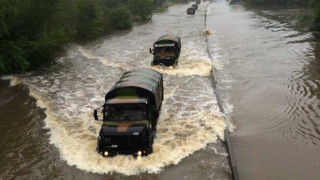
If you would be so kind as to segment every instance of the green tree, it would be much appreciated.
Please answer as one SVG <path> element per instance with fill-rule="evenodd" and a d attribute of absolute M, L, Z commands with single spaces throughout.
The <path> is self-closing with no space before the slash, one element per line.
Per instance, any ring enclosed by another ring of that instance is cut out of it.
<path fill-rule="evenodd" d="M 314 20 L 313 25 L 311 28 L 312 30 L 316 30 L 319 31 L 320 29 L 320 0 L 311 0 L 310 2 L 310 6 L 312 7 L 316 7 L 314 9 L 315 16 Z"/>
<path fill-rule="evenodd" d="M 64 44 L 73 40 L 90 40 L 114 29 L 129 29 L 132 25 L 132 17 L 143 20 L 152 18 L 153 0 L 0 0 L 0 74 L 24 72 L 24 71 L 33 70 L 51 64 L 54 60 L 56 53 L 62 50 Z M 157 0 L 160 4 L 165 0 Z"/>
<path fill-rule="evenodd" d="M 152 17 L 153 2 L 150 0 L 130 0 L 129 2 L 129 6 L 132 13 L 134 15 L 138 17 L 139 17 L 140 20 L 144 20 L 151 19 Z"/>
<path fill-rule="evenodd" d="M 128 29 L 132 27 L 132 23 L 130 15 L 127 10 L 123 7 L 121 7 L 111 10 L 108 16 L 109 16 L 109 20 L 112 26 L 116 28 L 117 29 Z"/>
<path fill-rule="evenodd" d="M 91 39 L 96 37 L 102 33 L 103 31 L 102 15 L 101 8 L 100 10 L 95 2 L 97 1 L 89 0 L 79 0 L 77 3 L 77 11 L 76 26 L 77 38 L 80 39 Z"/>
<path fill-rule="evenodd" d="M 14 1 L 2 0 L 1 3 L 1 29 L 0 60 L 0 73 L 18 72 L 22 72 L 27 70 L 31 67 L 35 66 L 39 61 L 43 61 L 43 59 L 32 59 L 31 57 L 34 51 L 32 51 L 33 47 L 33 42 L 37 41 L 41 37 L 38 35 L 42 32 L 44 23 L 51 15 L 55 4 L 55 0 L 49 0 L 45 1 L 37 0 L 27 0 L 23 1 L 15 0 Z"/>

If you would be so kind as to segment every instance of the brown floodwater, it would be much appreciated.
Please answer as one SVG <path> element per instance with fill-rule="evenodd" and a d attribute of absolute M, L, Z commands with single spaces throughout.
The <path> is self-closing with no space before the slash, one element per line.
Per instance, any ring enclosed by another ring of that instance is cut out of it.
<path fill-rule="evenodd" d="M 3 76 L 0 82 L 0 112 L 1 122 L 0 130 L 1 134 L 0 159 L 0 179 L 175 179 L 231 179 L 231 172 L 228 164 L 227 153 L 221 140 L 224 136 L 224 129 L 228 127 L 223 115 L 220 111 L 214 89 L 212 88 L 211 61 L 207 53 L 204 20 L 204 16 L 208 3 L 202 3 L 194 16 L 188 16 L 185 11 L 191 4 L 178 5 L 170 7 L 166 12 L 154 14 L 151 21 L 136 25 L 132 30 L 120 32 L 83 45 L 70 45 L 65 55 L 57 59 L 56 64 L 39 72 L 33 72 L 21 75 Z M 154 144 L 154 153 L 146 157 L 136 159 L 131 156 L 120 155 L 110 158 L 104 158 L 96 152 L 96 140 L 102 123 L 94 121 L 92 111 L 103 103 L 104 96 L 125 71 L 139 67 L 149 67 L 152 59 L 149 49 L 157 38 L 166 33 L 180 35 L 183 45 L 178 67 L 174 69 L 166 68 L 154 68 L 163 73 L 165 93 L 164 101 L 157 128 L 157 137 Z"/>
<path fill-rule="evenodd" d="M 320 88 L 319 35 L 309 32 L 300 32 L 291 28 L 291 24 L 284 23 L 282 19 L 270 19 L 270 16 L 263 16 L 259 13 L 244 9 L 240 4 L 231 6 L 222 1 L 210 5 L 207 24 L 212 33 L 210 37 L 211 51 L 216 57 L 214 61 L 218 70 L 220 95 L 226 109 L 226 113 L 236 128 L 231 135 L 231 140 L 234 150 L 236 163 L 240 178 L 245 180 L 286 179 L 320 179 Z M 277 11 L 268 10 L 268 14 L 272 14 L 277 18 Z"/>
<path fill-rule="evenodd" d="M 226 150 L 220 139 L 224 139 L 224 129 L 228 128 L 232 131 L 231 140 L 240 179 L 320 179 L 320 109 L 319 105 L 320 91 L 319 38 L 317 34 L 296 31 L 282 21 L 245 9 L 240 5 L 230 5 L 225 1 L 215 1 L 208 6 L 206 28 L 204 24 L 204 14 L 208 3 L 201 3 L 195 16 L 186 16 L 186 10 L 191 4 L 171 6 L 167 11 L 155 14 L 151 21 L 137 25 L 131 30 L 108 36 L 84 45 L 70 45 L 65 55 L 57 60 L 55 65 L 42 71 L 25 74 L 2 77 L 0 84 L 0 179 L 188 179 L 231 179 Z M 124 71 L 138 67 L 150 67 L 152 56 L 147 51 L 158 37 L 167 33 L 179 35 L 182 41 L 182 52 L 177 69 L 155 68 L 164 74 L 165 96 L 164 104 L 159 120 L 157 137 L 155 141 L 153 154 L 136 160 L 130 156 L 117 156 L 113 158 L 102 158 L 95 150 L 97 137 L 101 123 L 93 121 L 92 110 L 102 104 L 104 95 L 113 85 Z M 216 69 L 219 93 L 225 114 L 221 113 L 215 91 L 212 87 L 211 67 L 212 63 Z M 209 45 L 212 60 L 208 57 L 206 39 L 204 29 L 210 30 Z M 268 14 L 277 13 L 269 9 Z"/>

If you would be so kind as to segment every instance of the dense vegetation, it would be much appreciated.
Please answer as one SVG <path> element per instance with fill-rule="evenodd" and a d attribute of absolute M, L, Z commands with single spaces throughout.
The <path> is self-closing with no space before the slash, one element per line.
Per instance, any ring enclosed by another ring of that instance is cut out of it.
<path fill-rule="evenodd" d="M 15 73 L 23 72 L 36 69 L 51 64 L 57 53 L 62 50 L 62 46 L 68 42 L 73 41 L 87 41 L 116 30 L 128 29 L 132 27 L 132 21 L 149 20 L 152 16 L 152 11 L 155 6 L 161 6 L 165 0 L 0 0 L 0 74 Z M 178 1 L 187 1 L 185 0 L 175 0 Z"/>
<path fill-rule="evenodd" d="M 310 6 L 315 8 L 315 16 L 313 26 L 312 25 L 311 29 L 314 30 L 320 31 L 320 0 L 310 0 L 309 6 L 310 4 Z"/>

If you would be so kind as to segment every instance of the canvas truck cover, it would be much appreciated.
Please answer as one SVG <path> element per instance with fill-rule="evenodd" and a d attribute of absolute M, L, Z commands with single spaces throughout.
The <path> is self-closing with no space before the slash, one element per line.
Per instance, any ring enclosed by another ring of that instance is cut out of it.
<path fill-rule="evenodd" d="M 155 70 L 148 68 L 140 68 L 132 70 L 131 70 L 124 73 L 122 77 L 122 78 L 129 77 L 136 77 L 134 76 L 143 77 L 147 77 L 151 79 L 151 80 L 155 82 L 153 83 L 158 82 L 159 84 L 160 96 L 163 101 L 163 78 L 162 74 Z"/>
<path fill-rule="evenodd" d="M 154 44 L 154 46 L 157 44 L 166 44 L 175 43 L 175 45 L 179 50 L 180 52 L 181 46 L 181 42 L 180 37 L 171 35 L 166 34 L 168 35 L 164 35 L 159 38 L 158 39 Z"/>
<path fill-rule="evenodd" d="M 148 102 L 153 105 L 158 109 L 159 109 L 162 103 L 163 97 L 163 79 L 162 74 L 152 69 L 142 68 L 134 70 L 125 72 L 120 79 L 111 89 L 105 96 L 105 102 L 112 99 L 116 98 L 125 97 L 137 97 L 137 99 L 148 98 Z"/>
<path fill-rule="evenodd" d="M 191 7 L 195 9 L 198 9 L 198 5 L 196 4 L 192 4 L 192 6 Z"/>
<path fill-rule="evenodd" d="M 123 77 L 128 76 L 145 76 L 149 77 L 158 81 L 158 79 L 161 79 L 160 82 L 161 84 L 163 80 L 162 79 L 164 78 L 162 78 L 162 74 L 155 70 L 148 68 L 138 68 L 133 70 L 128 71 L 123 74 Z"/>

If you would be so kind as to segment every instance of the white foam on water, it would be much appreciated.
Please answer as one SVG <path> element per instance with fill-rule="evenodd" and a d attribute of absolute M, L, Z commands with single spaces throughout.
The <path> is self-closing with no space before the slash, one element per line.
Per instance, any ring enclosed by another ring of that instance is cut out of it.
<path fill-rule="evenodd" d="M 159 66 L 155 66 L 152 68 L 162 73 L 173 76 L 190 76 L 194 75 L 201 76 L 210 76 L 212 72 L 211 63 L 203 60 L 199 60 L 199 58 L 197 59 L 183 59 L 179 60 L 179 64 L 175 67 L 171 68 L 172 67 Z"/>
<path fill-rule="evenodd" d="M 164 84 L 165 88 L 164 100 L 157 127 L 157 135 L 153 146 L 154 152 L 148 156 L 136 159 L 131 156 L 120 155 L 110 158 L 105 158 L 96 152 L 97 139 L 102 123 L 94 120 L 92 116 L 93 110 L 103 103 L 105 93 L 111 88 L 123 71 L 132 69 L 129 61 L 116 61 L 116 59 L 108 59 L 109 56 L 96 55 L 89 49 L 76 47 L 68 53 L 70 57 L 59 59 L 59 71 L 48 72 L 42 76 L 8 77 L 12 84 L 23 83 L 29 87 L 31 96 L 37 100 L 37 105 L 45 110 L 45 128 L 49 129 L 50 141 L 59 151 L 62 159 L 66 161 L 68 165 L 73 166 L 85 171 L 104 174 L 120 173 L 126 175 L 135 175 L 143 173 L 159 173 L 168 165 L 177 165 L 182 159 L 216 141 L 224 138 L 224 130 L 227 126 L 222 115 L 219 110 L 211 85 L 212 64 L 206 53 L 206 48 L 198 42 L 191 40 L 185 41 L 183 50 L 180 57 L 178 66 L 174 69 L 153 67 L 164 74 Z M 104 66 L 96 66 L 93 60 L 100 61 Z M 138 63 L 149 64 L 150 60 L 146 59 Z M 137 52 L 126 52 L 130 55 Z"/>
<path fill-rule="evenodd" d="M 222 56 L 216 55 L 213 57 L 213 62 L 212 60 L 213 65 L 215 68 L 215 69 L 219 70 L 223 70 L 224 66 L 223 62 L 222 64 L 221 62 L 222 61 L 216 60 Z"/>
<path fill-rule="evenodd" d="M 18 85 L 20 82 L 19 78 L 15 76 L 1 76 L 0 78 L 3 80 L 10 80 L 10 86 L 13 86 L 11 87 Z"/>
<path fill-rule="evenodd" d="M 62 158 L 71 166 L 75 166 L 86 171 L 98 173 L 120 173 L 126 175 L 134 175 L 142 173 L 159 173 L 165 166 L 178 164 L 182 159 L 200 149 L 205 148 L 208 143 L 216 142 L 219 136 L 223 140 L 223 135 L 226 124 L 214 107 L 215 101 L 210 99 L 211 94 L 205 95 L 199 94 L 199 97 L 189 97 L 193 102 L 199 98 L 204 100 L 192 105 L 187 101 L 181 103 L 180 112 L 171 110 L 178 106 L 171 103 L 179 103 L 177 98 L 184 97 L 180 94 L 186 93 L 181 86 L 189 84 L 192 77 L 185 79 L 166 91 L 161 113 L 158 121 L 157 134 L 153 147 L 155 152 L 148 156 L 136 159 L 131 156 L 120 155 L 110 158 L 104 158 L 96 152 L 97 139 L 98 133 L 101 127 L 101 122 L 94 121 L 92 115 L 93 108 L 83 107 L 84 103 L 93 104 L 96 100 L 98 95 L 95 95 L 87 101 L 81 102 L 76 98 L 84 98 L 82 90 L 66 92 L 68 88 L 63 92 L 59 87 L 59 83 L 68 76 L 57 74 L 54 80 L 40 76 L 21 81 L 29 87 L 31 96 L 37 100 L 37 105 L 45 110 L 47 116 L 45 119 L 45 128 L 50 129 L 50 143 L 54 144 L 59 150 Z M 57 85 L 55 97 L 50 95 L 50 88 Z M 208 91 L 209 88 L 202 91 Z M 57 95 L 62 97 L 56 98 Z"/>
<path fill-rule="evenodd" d="M 210 76 L 212 72 L 211 64 L 208 58 L 209 57 L 188 57 L 188 54 L 191 53 L 182 52 L 182 56 L 184 56 L 185 57 L 180 57 L 178 66 L 174 68 L 172 67 L 159 66 L 155 66 L 152 68 L 164 74 L 175 76 L 190 76 L 194 75 L 203 76 Z M 85 57 L 88 59 L 97 60 L 98 60 L 103 64 L 107 66 L 118 68 L 121 68 L 125 70 L 129 70 L 133 68 L 128 65 L 123 63 L 110 60 L 104 57 L 100 57 L 93 54 L 81 48 L 79 48 L 79 52 Z M 142 62 L 137 62 L 140 63 Z"/>
<path fill-rule="evenodd" d="M 38 107 L 42 108 L 43 109 L 47 109 L 45 108 L 49 107 L 49 102 L 46 100 L 41 96 L 37 93 L 31 89 L 29 89 L 29 94 L 30 96 L 35 98 L 37 101 L 36 103 Z"/>
<path fill-rule="evenodd" d="M 158 126 L 157 137 L 153 146 L 155 152 L 148 156 L 136 159 L 131 156 L 120 155 L 110 158 L 104 158 L 95 151 L 96 145 L 97 132 L 102 124 L 88 119 L 92 119 L 91 112 L 81 114 L 75 119 L 69 119 L 61 117 L 58 113 L 50 109 L 50 102 L 34 91 L 30 89 L 30 95 L 37 99 L 37 105 L 42 108 L 46 108 L 45 112 L 47 116 L 45 120 L 46 128 L 50 128 L 50 143 L 54 144 L 60 151 L 62 157 L 71 166 L 76 166 L 80 169 L 97 173 L 121 173 L 127 175 L 133 175 L 145 172 L 150 173 L 159 173 L 165 166 L 177 164 L 185 157 L 200 149 L 205 148 L 208 143 L 216 142 L 219 136 L 220 138 L 224 137 L 223 132 L 226 127 L 226 125 L 222 118 L 215 116 L 216 112 L 210 112 L 210 109 L 199 109 L 187 116 L 180 116 L 177 114 L 167 112 L 166 102 L 164 102 L 159 120 Z M 92 131 L 92 126 L 95 129 Z"/>
<path fill-rule="evenodd" d="M 219 92 L 230 92 L 231 88 L 232 88 L 231 84 L 233 83 L 233 80 L 231 76 L 227 74 L 223 74 L 224 67 L 229 64 L 228 59 L 225 58 L 229 55 L 224 53 L 227 53 L 222 51 L 224 50 L 220 48 L 219 41 L 215 36 L 214 32 L 212 35 L 210 35 L 209 41 L 211 42 L 209 48 L 210 48 L 210 52 L 212 56 L 212 64 L 215 69 L 218 76 L 219 76 L 218 83 Z M 223 100 L 222 98 L 223 104 L 222 102 L 225 115 L 225 121 L 227 125 L 228 131 L 233 132 L 236 127 L 235 126 L 231 121 L 231 117 L 233 112 L 234 112 L 234 108 L 231 102 L 231 98 L 230 95 L 225 95 Z"/>
<path fill-rule="evenodd" d="M 208 148 L 213 150 L 215 153 L 216 154 L 218 154 L 222 156 L 227 157 L 228 155 L 228 153 L 224 152 L 225 151 L 221 152 L 216 148 L 217 147 L 211 146 L 209 144 Z"/>
<path fill-rule="evenodd" d="M 111 88 L 123 71 L 132 69 L 132 67 L 124 61 L 116 61 L 119 53 L 126 53 L 126 59 L 136 54 L 140 55 L 141 48 L 136 51 L 118 51 L 113 57 L 96 55 L 93 50 L 76 47 L 68 53 L 72 57 L 61 58 L 57 61 L 61 64 L 58 71 L 48 72 L 42 76 L 28 76 L 19 78 L 14 76 L 0 77 L 11 80 L 12 86 L 21 83 L 26 84 L 30 90 L 30 95 L 37 100 L 37 106 L 44 109 L 46 115 L 44 127 L 49 129 L 50 141 L 59 151 L 62 159 L 66 161 L 68 165 L 73 166 L 85 171 L 104 174 L 120 173 L 126 175 L 135 175 L 143 173 L 159 173 L 168 165 L 177 165 L 182 159 L 216 141 L 224 138 L 224 130 L 227 126 L 222 115 L 219 111 L 215 97 L 212 90 L 210 77 L 212 72 L 212 65 L 206 51 L 205 45 L 198 36 L 185 39 L 178 66 L 174 69 L 153 67 L 165 75 L 165 89 L 164 100 L 157 127 L 157 136 L 153 146 L 154 152 L 148 156 L 136 159 L 131 156 L 120 155 L 110 158 L 105 158 L 96 152 L 97 138 L 102 122 L 94 121 L 92 116 L 93 110 L 103 103 L 105 93 Z M 96 67 L 93 60 L 99 61 L 107 67 Z M 151 60 L 145 58 L 140 63 L 149 65 Z M 79 53 L 82 57 L 77 60 Z M 111 43 L 107 40 L 106 45 Z"/>
<path fill-rule="evenodd" d="M 125 70 L 129 70 L 132 68 L 126 64 L 117 62 L 115 61 L 110 60 L 106 58 L 97 56 L 87 51 L 82 48 L 79 48 L 79 52 L 85 57 L 88 59 L 94 60 L 98 60 L 103 64 L 107 66 L 118 68 L 121 68 Z"/>

